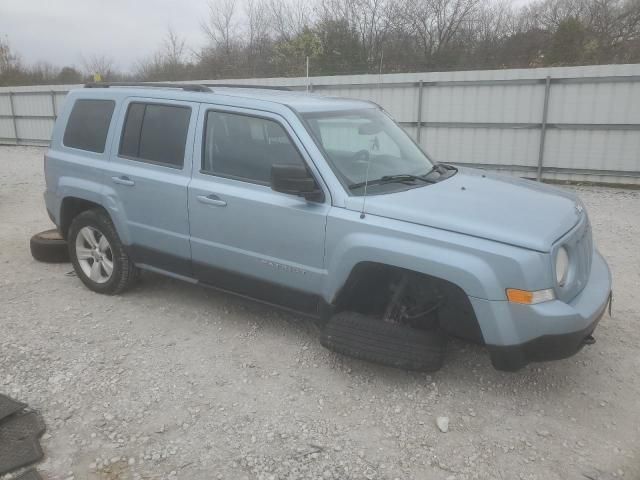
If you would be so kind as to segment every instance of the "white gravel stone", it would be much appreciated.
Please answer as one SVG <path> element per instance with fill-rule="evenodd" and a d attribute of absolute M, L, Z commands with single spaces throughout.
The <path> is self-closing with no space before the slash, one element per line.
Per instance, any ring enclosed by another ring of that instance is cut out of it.
<path fill-rule="evenodd" d="M 449 429 L 449 418 L 445 416 L 438 416 L 436 420 L 436 424 L 439 430 L 444 433 L 447 433 Z"/>

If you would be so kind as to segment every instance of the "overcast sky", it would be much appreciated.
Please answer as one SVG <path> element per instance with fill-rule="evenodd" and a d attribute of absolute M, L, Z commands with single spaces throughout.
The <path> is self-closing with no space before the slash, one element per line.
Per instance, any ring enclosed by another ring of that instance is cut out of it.
<path fill-rule="evenodd" d="M 159 48 L 169 26 L 186 41 L 187 47 L 199 49 L 205 42 L 200 26 L 201 21 L 207 16 L 207 0 L 0 0 L 0 35 L 7 36 L 14 51 L 18 52 L 25 63 L 45 61 L 57 66 L 68 65 L 82 66 L 82 58 L 97 54 L 112 57 L 120 69 L 131 70 L 135 62 L 151 55 Z M 531 0 L 512 0 L 513 5 L 520 5 Z"/>
<path fill-rule="evenodd" d="M 193 47 L 201 46 L 205 41 L 199 24 L 207 13 L 207 0 L 0 0 L 0 35 L 7 36 L 14 51 L 18 52 L 25 63 L 45 61 L 58 65 L 82 65 L 82 58 L 95 54 L 104 54 L 114 58 L 119 68 L 128 69 L 138 60 L 150 55 L 158 49 L 169 25 Z"/>

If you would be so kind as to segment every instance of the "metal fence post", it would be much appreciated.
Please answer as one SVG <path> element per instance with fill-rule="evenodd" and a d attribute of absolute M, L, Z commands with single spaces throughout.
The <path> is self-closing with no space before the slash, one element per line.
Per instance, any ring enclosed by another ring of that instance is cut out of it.
<path fill-rule="evenodd" d="M 546 134 L 547 124 L 548 110 L 550 91 L 551 81 L 551 77 L 547 75 L 545 83 L 545 90 L 543 111 L 540 135 L 539 152 L 537 170 L 536 180 L 541 181 L 542 177 L 542 173 L 544 158 L 544 153 Z"/>
<path fill-rule="evenodd" d="M 13 92 L 9 92 L 9 101 L 10 111 L 13 127 L 16 145 L 20 144 L 19 143 L 18 133 L 17 128 L 17 123 L 16 119 L 15 112 L 13 97 L 14 93 Z"/>
<path fill-rule="evenodd" d="M 417 124 L 417 129 L 416 140 L 419 145 L 421 140 L 422 116 L 422 112 L 423 92 L 423 82 L 424 81 L 420 80 L 418 86 L 418 101 Z"/>
<path fill-rule="evenodd" d="M 51 93 L 51 101 L 52 111 L 52 115 L 54 119 L 54 123 L 57 118 L 57 112 L 55 96 L 55 91 L 52 90 Z"/>

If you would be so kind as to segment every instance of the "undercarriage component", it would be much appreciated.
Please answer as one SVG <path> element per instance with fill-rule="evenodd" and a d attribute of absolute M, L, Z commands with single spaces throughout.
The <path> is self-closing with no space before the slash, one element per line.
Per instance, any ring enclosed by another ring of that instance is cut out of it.
<path fill-rule="evenodd" d="M 405 271 L 399 277 L 397 281 L 391 283 L 390 288 L 392 292 L 383 316 L 383 320 L 390 323 L 409 326 L 425 330 L 438 326 L 437 309 L 444 304 L 444 298 L 435 285 L 426 284 L 424 278 L 419 277 Z"/>

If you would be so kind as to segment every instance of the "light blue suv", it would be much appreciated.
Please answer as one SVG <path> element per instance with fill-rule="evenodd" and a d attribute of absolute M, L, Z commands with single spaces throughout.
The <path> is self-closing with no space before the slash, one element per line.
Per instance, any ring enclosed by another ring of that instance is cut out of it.
<path fill-rule="evenodd" d="M 47 211 L 68 244 L 75 272 L 88 288 L 99 293 L 116 294 L 132 285 L 139 268 L 210 286 L 303 313 L 321 320 L 323 345 L 337 351 L 370 360 L 406 368 L 433 370 L 441 365 L 447 336 L 458 336 L 487 346 L 496 369 L 516 370 L 529 362 L 565 358 L 593 340 L 592 333 L 611 299 L 611 276 L 606 262 L 594 247 L 588 216 L 581 202 L 571 193 L 541 184 L 433 162 L 379 106 L 369 102 L 266 89 L 169 84 L 94 84 L 71 92 L 57 121 L 45 160 Z"/>

